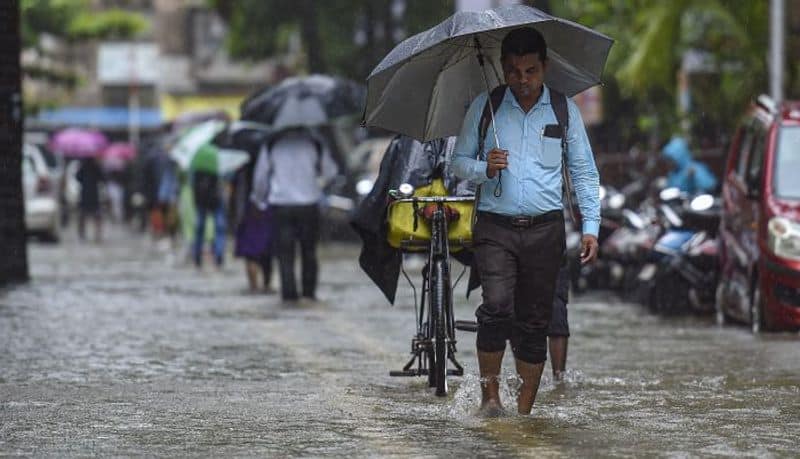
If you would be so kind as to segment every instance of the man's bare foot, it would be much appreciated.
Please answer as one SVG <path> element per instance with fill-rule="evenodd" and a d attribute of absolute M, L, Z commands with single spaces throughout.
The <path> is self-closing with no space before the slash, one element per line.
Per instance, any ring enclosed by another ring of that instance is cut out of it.
<path fill-rule="evenodd" d="M 500 401 L 496 399 L 490 399 L 483 402 L 478 412 L 479 417 L 492 418 L 500 417 L 505 414 L 505 410 L 502 405 Z"/>

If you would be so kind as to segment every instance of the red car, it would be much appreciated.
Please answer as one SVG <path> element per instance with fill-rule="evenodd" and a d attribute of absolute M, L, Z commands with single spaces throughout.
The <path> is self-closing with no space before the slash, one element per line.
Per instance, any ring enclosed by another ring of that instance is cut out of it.
<path fill-rule="evenodd" d="M 723 324 L 728 318 L 751 324 L 754 332 L 769 330 L 800 330 L 800 101 L 777 104 L 765 96 L 760 96 L 739 127 L 729 150 L 722 191 L 723 213 L 720 226 L 721 244 L 720 256 L 721 274 L 717 295 L 717 319 Z"/>

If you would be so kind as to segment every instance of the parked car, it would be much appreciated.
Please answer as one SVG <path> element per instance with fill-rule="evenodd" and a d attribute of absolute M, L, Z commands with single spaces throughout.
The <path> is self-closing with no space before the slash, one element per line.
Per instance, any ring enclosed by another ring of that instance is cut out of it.
<path fill-rule="evenodd" d="M 723 207 L 720 228 L 721 243 L 720 250 L 721 274 L 717 295 L 717 318 L 721 323 L 731 319 L 751 324 L 753 332 L 783 329 L 800 330 L 800 101 L 777 104 L 765 96 L 760 96 L 741 123 L 730 147 L 722 189 Z"/>
<path fill-rule="evenodd" d="M 49 167 L 41 150 L 32 144 L 24 144 L 23 151 L 22 171 L 26 226 L 29 233 L 39 236 L 43 239 L 54 242 L 59 239 L 59 206 L 55 176 Z"/>

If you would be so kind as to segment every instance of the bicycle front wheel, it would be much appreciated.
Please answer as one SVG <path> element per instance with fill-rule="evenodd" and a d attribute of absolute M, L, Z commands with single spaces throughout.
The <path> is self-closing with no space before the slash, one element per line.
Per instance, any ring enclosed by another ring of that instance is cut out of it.
<path fill-rule="evenodd" d="M 436 396 L 447 396 L 447 383 L 447 318 L 445 312 L 449 294 L 449 280 L 445 260 L 435 260 L 432 267 L 430 285 L 431 289 L 430 302 L 431 319 L 434 354 L 434 364 L 430 371 L 435 371 Z"/>

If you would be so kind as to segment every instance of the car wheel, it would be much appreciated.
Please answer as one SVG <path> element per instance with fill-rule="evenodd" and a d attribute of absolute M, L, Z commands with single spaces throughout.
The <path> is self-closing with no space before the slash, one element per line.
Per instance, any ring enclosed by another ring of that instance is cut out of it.
<path fill-rule="evenodd" d="M 754 290 L 750 307 L 750 311 L 751 329 L 754 335 L 766 331 L 766 329 L 764 320 L 763 299 L 761 292 L 761 288 L 757 280 Z"/>
<path fill-rule="evenodd" d="M 720 283 L 717 287 L 715 297 L 715 316 L 716 322 L 718 326 L 723 326 L 727 324 L 727 317 L 724 311 L 724 306 L 725 288 L 723 283 Z"/>

